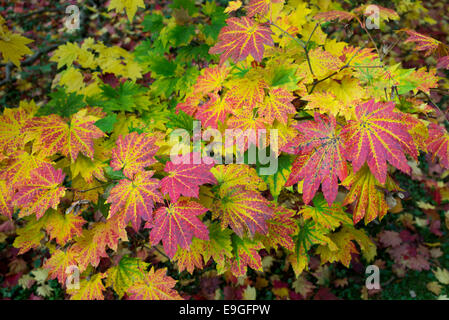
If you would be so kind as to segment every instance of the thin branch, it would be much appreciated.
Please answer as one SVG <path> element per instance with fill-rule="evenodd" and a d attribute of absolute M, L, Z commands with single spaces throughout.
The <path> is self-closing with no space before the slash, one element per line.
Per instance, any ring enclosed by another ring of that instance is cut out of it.
<path fill-rule="evenodd" d="M 315 87 L 320 83 L 334 76 L 342 71 L 347 68 L 381 68 L 384 66 L 351 66 L 350 64 L 352 61 L 358 54 L 363 48 L 364 47 L 360 47 L 355 53 L 344 66 L 343 66 L 338 70 L 327 76 L 319 80 L 315 80 L 312 85 L 312 87 L 308 94 L 310 94 L 314 91 Z"/>
<path fill-rule="evenodd" d="M 307 62 L 311 73 L 314 78 L 315 78 L 315 76 L 312 69 L 310 59 L 308 52 L 307 46 L 311 37 L 313 33 L 316 29 L 318 25 L 319 24 L 316 25 L 311 34 L 309 37 L 309 39 L 306 44 L 302 44 L 304 43 L 299 39 L 298 38 L 293 36 L 289 33 L 271 21 L 269 21 L 269 24 L 275 27 L 285 34 L 286 35 L 295 41 L 304 49 Z"/>

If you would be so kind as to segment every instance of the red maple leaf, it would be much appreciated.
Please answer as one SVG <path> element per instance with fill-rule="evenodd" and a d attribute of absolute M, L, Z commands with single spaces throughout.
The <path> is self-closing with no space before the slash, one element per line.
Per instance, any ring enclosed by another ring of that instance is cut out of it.
<path fill-rule="evenodd" d="M 406 173 L 411 171 L 404 153 L 408 150 L 415 150 L 415 148 L 405 146 L 414 144 L 413 139 L 409 133 L 406 126 L 403 122 L 403 117 L 401 112 L 394 112 L 395 104 L 392 102 L 375 102 L 374 99 L 356 107 L 355 114 L 356 120 L 351 120 L 344 127 L 341 134 L 344 139 L 346 158 L 352 162 L 354 171 L 357 172 L 366 161 L 371 171 L 381 184 L 385 183 L 387 171 L 387 161 L 397 168 Z"/>
<path fill-rule="evenodd" d="M 196 202 L 188 200 L 182 200 L 172 203 L 167 207 L 162 207 L 156 210 L 153 224 L 147 223 L 145 228 L 152 228 L 150 235 L 150 241 L 155 246 L 161 239 L 165 251 L 169 258 L 173 258 L 179 245 L 183 249 L 188 248 L 192 241 L 193 236 L 203 240 L 209 240 L 209 232 L 206 226 L 197 216 L 205 213 L 208 209 Z"/>
<path fill-rule="evenodd" d="M 199 186 L 206 183 L 215 184 L 216 180 L 214 176 L 210 171 L 214 164 L 204 164 L 206 163 L 195 164 L 191 163 L 187 164 L 175 164 L 170 161 L 166 163 L 164 171 L 170 174 L 161 180 L 161 191 L 165 194 L 169 194 L 171 201 L 177 201 L 181 195 L 188 197 L 199 197 Z"/>
<path fill-rule="evenodd" d="M 271 4 L 280 2 L 282 0 L 251 0 L 247 6 L 246 7 L 247 11 L 247 15 L 248 17 L 252 17 L 258 14 L 263 16 L 271 10 Z"/>
<path fill-rule="evenodd" d="M 64 181 L 65 174 L 62 171 L 62 169 L 57 170 L 51 165 L 47 163 L 43 163 L 40 167 L 31 171 L 29 179 L 19 187 L 17 192 L 14 196 L 14 203 L 21 208 L 20 217 L 35 214 L 37 219 L 41 218 L 49 208 L 56 209 L 60 201 L 60 198 L 64 196 L 66 188 L 59 185 Z"/>
<path fill-rule="evenodd" d="M 429 136 L 426 142 L 428 150 L 432 156 L 432 160 L 435 160 L 436 157 L 439 157 L 441 165 L 448 169 L 449 169 L 449 133 L 441 126 L 437 124 L 431 123 L 428 128 Z"/>
<path fill-rule="evenodd" d="M 222 29 L 218 37 L 218 43 L 208 51 L 211 54 L 221 54 L 220 61 L 220 65 L 224 63 L 228 58 L 232 58 L 236 62 L 242 61 L 250 54 L 258 63 L 263 59 L 264 49 L 264 45 L 271 46 L 275 45 L 271 36 L 272 32 L 270 28 L 262 24 L 257 23 L 253 20 L 247 17 L 237 18 L 234 17 L 227 19 L 227 26 Z"/>
<path fill-rule="evenodd" d="M 315 113 L 315 121 L 307 121 L 296 126 L 300 134 L 297 139 L 297 144 L 296 146 L 299 157 L 295 159 L 290 175 L 285 186 L 290 186 L 303 179 L 303 199 L 306 204 L 310 203 L 321 183 L 323 193 L 330 207 L 336 197 L 338 190 L 338 178 L 343 181 L 347 175 L 347 168 L 346 161 L 343 156 L 343 144 L 340 136 L 336 129 L 336 119 L 332 116 L 329 117 Z"/>
<path fill-rule="evenodd" d="M 407 29 L 405 29 L 401 31 L 404 31 L 409 37 L 403 42 L 412 42 L 416 43 L 416 45 L 415 50 L 420 51 L 424 51 L 424 55 L 427 56 L 431 55 L 434 52 L 438 49 L 441 43 L 441 42 L 431 37 L 426 36 L 415 31 Z"/>

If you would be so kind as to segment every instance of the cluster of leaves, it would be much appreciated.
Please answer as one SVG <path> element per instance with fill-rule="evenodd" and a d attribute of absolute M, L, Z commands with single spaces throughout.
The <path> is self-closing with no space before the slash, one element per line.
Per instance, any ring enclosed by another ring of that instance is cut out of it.
<path fill-rule="evenodd" d="M 426 103 L 431 88 L 437 88 L 439 79 L 436 68 L 405 69 L 399 64 L 388 66 L 377 48 L 356 47 L 329 37 L 322 29 L 333 21 L 355 21 L 368 33 L 363 22 L 366 6 L 344 12 L 338 3 L 314 1 L 312 5 L 300 0 L 284 1 L 252 0 L 243 7 L 241 1 L 231 2 L 226 9 L 209 0 L 198 7 L 194 1 L 172 1 L 170 17 L 155 10 L 143 20 L 143 30 L 151 35 L 132 51 L 91 38 L 79 43 L 67 43 L 59 47 L 51 58 L 62 70 L 55 81 L 57 87 L 48 103 L 38 106 L 32 101 L 22 101 L 19 107 L 5 110 L 0 118 L 0 213 L 20 225 L 13 244 L 22 255 L 32 249 L 46 247 L 50 254 L 43 265 L 50 277 L 66 287 L 72 265 L 81 271 L 80 289 L 66 288 L 72 299 L 104 299 L 104 292 L 111 287 L 119 298 L 142 299 L 178 299 L 182 296 L 174 289 L 176 282 L 163 268 L 157 268 L 138 256 L 138 249 L 155 248 L 177 265 L 178 271 L 194 272 L 212 264 L 219 274 L 231 273 L 238 278 L 250 270 L 262 271 L 262 252 L 277 251 L 286 253 L 286 263 L 298 277 L 310 265 L 313 252 L 319 257 L 321 264 L 339 262 L 347 267 L 360 251 L 368 262 L 376 256 L 376 247 L 364 229 L 355 227 L 363 218 L 365 224 L 385 216 L 389 208 L 388 193 L 401 190 L 391 175 L 395 168 L 406 174 L 412 173 L 408 158 L 417 160 L 420 153 L 429 153 L 449 170 L 449 135 L 444 127 L 429 120 L 435 110 Z M 227 130 L 278 130 L 277 143 L 243 135 L 242 144 L 215 149 L 213 159 L 200 156 L 190 140 L 185 164 L 175 164 L 169 157 L 173 144 L 168 135 L 177 127 L 191 130 L 194 119 L 201 121 L 203 129 Z M 278 171 L 265 177 L 262 164 L 221 164 L 223 158 L 243 156 L 250 145 L 261 150 L 278 150 Z M 407 41 L 415 43 L 418 51 L 439 56 L 437 68 L 448 68 L 448 48 L 438 41 L 406 28 Z M 109 10 L 125 11 L 131 23 L 144 1 L 110 1 Z M 400 264 L 411 243 L 393 243 L 391 253 Z M 382 22 L 400 19 L 393 10 L 379 7 Z M 3 57 L 17 63 L 21 56 L 11 57 L 0 42 Z M 290 194 L 303 194 L 296 202 L 282 201 Z"/>

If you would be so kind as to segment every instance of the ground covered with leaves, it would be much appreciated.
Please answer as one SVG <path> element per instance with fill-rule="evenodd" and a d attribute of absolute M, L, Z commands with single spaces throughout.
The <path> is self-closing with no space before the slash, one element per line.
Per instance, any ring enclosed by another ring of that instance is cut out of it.
<path fill-rule="evenodd" d="M 0 106 L 2 111 L 20 106 L 25 110 L 39 109 L 42 116 L 56 114 L 62 118 L 73 116 L 72 123 L 95 122 L 96 128 L 87 126 L 95 138 L 112 137 L 109 149 L 118 144 L 137 146 L 153 154 L 153 142 L 140 137 L 147 131 L 181 128 L 192 130 L 190 108 L 196 103 L 189 90 L 203 75 L 200 71 L 209 65 L 242 58 L 221 43 L 219 35 L 230 13 L 237 19 L 244 16 L 240 1 L 144 1 L 145 7 L 118 7 L 108 10 L 114 1 L 71 1 L 81 9 L 80 29 L 69 33 L 64 24 L 67 1 L 0 1 L 0 15 L 8 29 L 34 42 L 22 41 L 30 51 L 21 47 L 0 65 Z M 388 206 L 388 213 L 380 220 L 374 216 L 363 228 L 378 249 L 374 258 L 369 259 L 357 249 L 346 248 L 347 257 L 324 263 L 316 252 L 310 252 L 307 266 L 296 272 L 288 252 L 270 247 L 247 246 L 248 250 L 259 250 L 261 267 L 254 271 L 250 261 L 246 273 L 237 267 L 226 269 L 220 259 L 179 263 L 183 258 L 176 244 L 167 245 L 163 230 L 140 228 L 140 218 L 128 217 L 120 239 L 128 239 L 103 252 L 96 263 L 86 262 L 87 272 L 95 269 L 96 273 L 84 281 L 106 282 L 99 294 L 105 299 L 137 297 L 140 293 L 128 283 L 124 288 L 108 281 L 111 270 L 121 264 L 134 266 L 136 258 L 153 267 L 149 273 L 166 269 L 166 275 L 176 280 L 172 285 L 181 298 L 189 299 L 449 299 L 449 172 L 444 163 L 423 152 L 416 159 L 408 158 L 405 163 L 411 168 L 409 175 L 397 170 L 371 170 L 378 180 L 393 178 L 399 187 L 381 192 Z M 25 237 L 35 231 L 26 228 L 32 219 L 0 214 L 0 299 L 66 299 L 74 296 L 59 283 L 65 276 L 52 272 L 48 262 L 75 234 L 65 235 L 45 225 L 32 224 L 47 233 L 36 241 Z M 409 42 L 400 29 L 414 30 L 444 43 L 449 43 L 449 4 L 444 1 L 394 1 L 376 1 L 375 4 L 395 9 L 401 20 L 370 34 L 348 22 L 337 24 L 326 22 L 322 27 L 327 34 L 356 46 L 382 51 L 391 66 L 401 63 L 403 68 L 420 68 L 446 62 L 431 54 L 424 54 Z M 79 219 L 103 225 L 109 211 L 117 217 L 123 190 L 133 183 L 138 184 L 136 172 L 153 163 L 148 158 L 146 165 L 128 168 L 125 160 L 117 154 L 110 163 L 89 169 L 71 164 L 70 160 L 93 158 L 93 150 L 99 146 L 64 149 L 52 159 L 61 168 L 69 168 L 79 176 L 68 184 L 61 175 L 53 177 L 74 196 L 62 204 L 77 212 Z M 427 100 L 425 115 L 448 130 L 449 72 L 448 68 L 438 68 L 439 86 L 424 83 L 416 92 L 413 79 L 398 88 L 388 88 L 387 96 L 414 91 L 404 108 L 408 108 L 418 96 Z M 334 200 L 342 202 L 345 196 L 337 189 L 317 194 L 298 193 L 298 179 L 290 178 L 290 187 L 276 189 L 276 181 L 264 180 L 269 187 L 262 190 L 258 185 L 246 192 L 260 192 L 264 197 L 296 212 L 310 202 L 315 207 L 323 207 Z M 162 182 L 161 192 L 169 195 L 173 214 L 184 205 L 189 207 L 189 220 L 193 221 L 208 210 L 182 198 L 196 196 L 168 186 L 177 184 L 168 175 L 160 177 Z M 314 101 L 291 96 L 292 104 L 286 103 L 279 113 L 262 112 L 263 118 L 273 124 L 276 119 L 290 124 L 289 108 L 309 121 L 313 117 L 302 109 L 305 104 L 313 105 Z M 216 183 L 221 173 L 206 167 L 190 173 L 203 179 L 196 186 L 196 195 L 207 203 L 212 191 L 197 186 Z M 300 92 L 291 70 L 286 67 L 266 75 L 273 87 L 282 86 Z M 354 1 L 310 1 L 293 1 L 298 8 L 321 6 L 349 11 L 366 3 Z M 380 268 L 380 289 L 367 290 L 365 269 L 370 263 Z M 221 116 L 200 109 L 202 120 L 216 126 Z M 58 220 L 50 213 L 21 204 L 41 218 Z M 78 47 L 66 43 L 85 44 L 95 58 L 78 55 Z M 241 226 L 229 223 L 227 237 L 244 234 Z M 130 119 L 141 117 L 147 126 L 143 127 L 136 121 L 123 122 L 126 129 L 115 127 L 126 117 Z M 208 103 L 220 101 L 223 90 L 210 91 Z M 253 61 L 249 65 L 256 68 L 261 66 L 257 48 L 252 48 Z M 401 80 L 421 76 L 417 72 L 396 74 Z M 165 172 L 176 174 L 176 168 L 156 157 L 165 166 Z M 80 201 L 96 199 L 96 206 L 86 209 Z M 248 67 L 236 70 L 237 78 L 252 73 Z M 93 181 L 117 181 L 116 186 L 108 188 Z M 153 191 L 149 171 L 145 171 L 147 190 Z M 260 28 L 257 40 L 263 43 L 266 30 Z M 313 81 L 311 90 L 321 90 L 320 81 Z M 211 234 L 220 225 L 212 223 L 206 226 Z M 61 69 L 77 60 L 78 68 Z M 157 204 L 154 210 L 160 214 L 167 208 Z M 95 164 L 107 160 L 96 153 Z M 353 219 L 363 225 L 363 217 L 355 214 Z M 320 33 L 316 32 L 312 41 L 319 42 Z M 117 132 L 129 134 L 122 140 Z M 206 213 L 208 222 L 216 218 Z M 313 33 L 313 22 L 306 27 Z M 164 224 L 163 220 L 154 220 L 154 224 Z M 162 244 L 148 245 L 149 236 L 152 242 Z M 320 71 L 311 59 L 315 72 Z M 109 59 L 119 56 L 115 64 Z M 201 231 L 194 234 L 201 240 Z M 298 13 L 297 19 L 306 19 Z M 343 78 L 334 82 L 344 83 Z"/>

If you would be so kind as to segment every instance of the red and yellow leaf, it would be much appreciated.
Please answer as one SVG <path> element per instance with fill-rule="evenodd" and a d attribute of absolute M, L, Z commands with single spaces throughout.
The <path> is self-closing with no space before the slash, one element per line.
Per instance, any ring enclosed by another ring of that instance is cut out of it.
<path fill-rule="evenodd" d="M 181 296 L 173 289 L 177 281 L 166 275 L 166 268 L 156 270 L 152 267 L 142 281 L 136 282 L 127 290 L 128 295 L 130 300 L 182 300 Z"/>
<path fill-rule="evenodd" d="M 345 158 L 343 156 L 343 145 L 342 140 L 336 128 L 336 119 L 332 116 L 328 117 L 324 115 L 315 114 L 315 121 L 308 121 L 295 126 L 300 133 L 295 144 L 295 148 L 299 154 L 293 163 L 291 173 L 285 185 L 290 186 L 304 179 L 303 188 L 303 199 L 307 205 L 313 198 L 320 185 L 327 202 L 331 205 L 337 196 L 338 188 L 338 179 L 343 180 L 347 177 L 347 167 Z"/>
<path fill-rule="evenodd" d="M 449 169 L 449 134 L 446 129 L 437 124 L 431 123 L 428 128 L 429 136 L 426 142 L 429 153 L 432 155 L 433 162 L 438 157 L 440 161 L 441 165 L 447 169 Z"/>
<path fill-rule="evenodd" d="M 248 233 L 252 236 L 257 232 L 265 235 L 268 231 L 268 226 L 266 221 L 272 217 L 273 209 L 269 206 L 269 202 L 256 191 L 248 190 L 241 187 L 233 187 L 235 188 L 221 189 L 219 195 L 220 199 L 214 204 L 213 213 L 213 217 L 220 219 L 222 228 L 230 226 L 235 233 L 241 237 Z"/>
<path fill-rule="evenodd" d="M 132 178 L 138 172 L 142 171 L 157 161 L 153 158 L 159 148 L 155 144 L 156 138 L 144 133 L 140 134 L 133 132 L 125 136 L 119 136 L 116 143 L 116 147 L 112 149 L 111 163 L 110 164 L 113 169 L 118 170 L 122 169 L 125 176 Z"/>
<path fill-rule="evenodd" d="M 4 180 L 0 180 L 0 215 L 6 216 L 7 218 L 11 219 L 12 217 L 14 206 L 13 208 L 12 201 L 12 190 Z"/>
<path fill-rule="evenodd" d="M 52 210 L 47 213 L 46 217 L 46 221 L 45 228 L 49 235 L 50 239 L 55 239 L 59 245 L 64 245 L 72 239 L 77 236 L 81 236 L 82 232 L 82 227 L 86 222 L 81 216 L 77 216 L 72 213 L 67 214 L 63 214 L 56 210 Z"/>
<path fill-rule="evenodd" d="M 161 194 L 158 190 L 160 181 L 153 178 L 153 171 L 144 171 L 134 175 L 133 180 L 124 179 L 120 180 L 118 184 L 112 189 L 108 198 L 107 202 L 111 204 L 110 213 L 110 217 L 118 216 L 121 221 L 125 224 L 131 222 L 135 230 L 140 230 L 141 219 L 142 220 L 151 222 L 154 205 L 157 202 L 162 202 L 163 199 Z"/>
<path fill-rule="evenodd" d="M 51 254 L 50 258 L 45 261 L 43 268 L 47 269 L 49 274 L 49 279 L 58 279 L 59 283 L 64 285 L 68 276 L 70 273 L 66 272 L 71 269 L 69 267 L 73 266 L 77 267 L 76 255 L 73 250 L 70 248 L 65 251 L 61 249 L 56 250 Z"/>
<path fill-rule="evenodd" d="M 103 290 L 105 292 L 105 288 L 103 284 L 102 279 L 106 277 L 106 273 L 98 273 L 91 276 L 90 279 L 82 279 L 79 284 L 80 288 L 78 289 L 68 289 L 67 292 L 71 295 L 70 300 L 104 300 Z"/>
<path fill-rule="evenodd" d="M 104 222 L 99 222 L 94 225 L 92 229 L 84 230 L 82 235 L 74 240 L 77 241 L 73 244 L 72 249 L 76 257 L 80 271 L 84 271 L 90 263 L 93 267 L 97 267 L 102 257 L 108 257 L 106 250 L 106 246 L 116 251 L 119 240 L 127 241 L 127 234 L 124 225 L 116 218 L 112 218 Z"/>
<path fill-rule="evenodd" d="M 294 106 L 291 102 L 295 97 L 288 91 L 282 88 L 270 89 L 264 101 L 259 107 L 259 111 L 261 116 L 271 125 L 276 118 L 280 123 L 286 124 L 288 120 L 288 115 L 293 114 L 297 111 Z"/>
<path fill-rule="evenodd" d="M 54 114 L 48 116 L 35 118 L 31 120 L 28 126 L 29 130 L 33 132 L 32 135 L 37 139 L 32 147 L 47 156 L 53 155 L 59 152 L 66 156 L 70 156 L 72 162 L 74 162 L 80 152 L 90 159 L 93 159 L 94 151 L 94 140 L 103 137 L 104 133 L 94 124 L 99 118 L 95 116 L 87 114 L 88 109 L 83 109 L 73 115 L 69 123 L 59 116 Z"/>
<path fill-rule="evenodd" d="M 177 261 L 178 269 L 179 272 L 186 270 L 192 275 L 195 268 L 203 269 L 204 265 L 202 254 L 202 244 L 201 240 L 194 238 L 189 248 L 185 249 L 179 248 L 176 253 L 173 259 L 175 261 Z"/>
<path fill-rule="evenodd" d="M 346 150 L 346 156 L 348 160 L 352 161 L 354 171 L 357 172 L 363 165 L 366 162 L 376 178 L 383 184 L 385 182 L 387 174 L 387 161 L 395 167 L 406 173 L 411 171 L 404 153 L 409 150 L 413 150 L 413 148 L 407 146 L 413 146 L 413 140 L 407 129 L 407 126 L 403 123 L 401 113 L 394 111 L 395 106 L 393 102 L 388 102 L 384 103 L 371 100 L 356 107 L 356 120 L 351 120 L 343 129 L 341 134 L 344 139 Z"/>
<path fill-rule="evenodd" d="M 226 20 L 227 26 L 221 29 L 218 39 L 218 43 L 208 51 L 211 54 L 221 54 L 220 61 L 221 66 L 229 57 L 235 62 L 243 61 L 250 54 L 258 63 L 263 59 L 264 49 L 265 51 L 264 45 L 273 46 L 273 41 L 271 37 L 272 33 L 271 29 L 264 25 L 258 23 L 247 17 L 237 18 L 233 17 Z"/>
<path fill-rule="evenodd" d="M 203 223 L 198 217 L 208 211 L 203 206 L 196 202 L 188 200 L 178 200 L 180 201 L 170 203 L 169 207 L 162 207 L 156 210 L 153 224 L 146 223 L 146 228 L 152 228 L 150 235 L 150 241 L 154 246 L 161 240 L 165 251 L 169 258 L 173 258 L 179 245 L 182 249 L 188 248 L 192 241 L 193 236 L 205 240 L 209 239 L 207 227 Z"/>
<path fill-rule="evenodd" d="M 315 15 L 314 18 L 318 20 L 321 20 L 326 22 L 329 21 L 336 20 L 340 22 L 345 21 L 351 21 L 354 17 L 355 19 L 356 15 L 350 12 L 341 11 L 337 10 L 333 10 L 331 11 L 325 12 L 321 12 Z"/>
<path fill-rule="evenodd" d="M 14 196 L 14 201 L 15 205 L 21 208 L 19 215 L 21 217 L 27 216 L 32 214 L 36 215 L 37 219 L 41 218 L 49 208 L 57 209 L 60 200 L 65 194 L 67 188 L 60 186 L 63 182 L 65 176 L 61 169 L 57 170 L 50 164 L 45 163 L 38 168 L 31 171 L 29 179 L 19 187 L 17 192 Z"/>
<path fill-rule="evenodd" d="M 161 180 L 161 191 L 165 194 L 169 194 L 171 201 L 177 201 L 181 195 L 188 197 L 193 197 L 198 198 L 199 194 L 199 186 L 206 183 L 215 184 L 216 180 L 214 176 L 210 171 L 214 164 L 204 164 L 206 163 L 195 164 L 191 163 L 187 164 L 175 164 L 169 160 L 164 169 L 164 171 L 170 174 Z"/>
<path fill-rule="evenodd" d="M 384 188 L 390 190 L 398 189 L 398 187 L 387 175 L 386 184 L 381 184 L 371 172 L 366 164 L 358 171 L 349 175 L 341 184 L 351 188 L 344 201 L 343 205 L 354 203 L 353 212 L 353 220 L 355 224 L 365 217 L 365 225 L 377 217 L 381 220 L 387 212 L 388 208 L 385 198 Z"/>
<path fill-rule="evenodd" d="M 210 93 L 218 93 L 222 88 L 223 83 L 229 73 L 229 68 L 225 66 L 216 66 L 203 69 L 200 76 L 197 79 L 197 81 L 193 89 L 193 94 L 196 95 L 200 94 L 204 96 Z"/>

